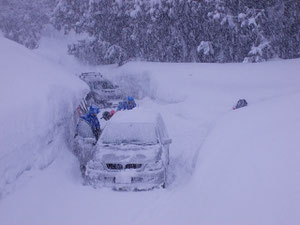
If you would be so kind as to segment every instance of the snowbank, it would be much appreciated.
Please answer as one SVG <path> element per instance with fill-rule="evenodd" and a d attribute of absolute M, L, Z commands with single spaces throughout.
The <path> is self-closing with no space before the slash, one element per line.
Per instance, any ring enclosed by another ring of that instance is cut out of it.
<path fill-rule="evenodd" d="M 215 225 L 222 224 L 226 225 L 235 224 L 257 225 L 272 224 L 286 224 L 297 225 L 300 221 L 298 210 L 300 206 L 300 178 L 299 167 L 300 155 L 299 148 L 300 142 L 299 138 L 300 132 L 300 106 L 295 103 L 300 96 L 300 92 L 258 103 L 254 105 L 224 114 L 211 124 L 211 129 L 199 151 L 195 171 L 190 182 L 173 196 L 160 201 L 159 210 L 155 210 L 155 215 L 151 222 L 142 222 L 143 215 L 135 224 L 170 224 L 174 225 L 187 224 L 204 224 Z"/>
<path fill-rule="evenodd" d="M 298 212 L 300 205 L 300 175 L 299 171 L 300 153 L 299 149 L 300 143 L 300 106 L 296 103 L 300 96 L 300 92 L 274 99 L 231 112 L 219 120 L 205 142 L 200 152 L 196 170 L 193 179 L 193 184 L 198 191 L 197 200 L 201 206 L 199 210 L 199 219 L 204 224 L 299 224 L 300 216 Z M 213 212 L 216 218 L 202 219 Z"/>
<path fill-rule="evenodd" d="M 86 86 L 59 66 L 48 61 L 33 53 L 24 47 L 4 38 L 0 37 L 0 104 L 1 106 L 0 115 L 0 197 L 3 195 L 15 185 L 15 180 L 27 171 L 33 168 L 43 168 L 50 164 L 55 158 L 57 151 L 61 150 L 65 142 L 60 136 L 65 135 L 72 119 L 72 113 L 80 99 L 87 90 Z"/>
<path fill-rule="evenodd" d="M 27 90 L 17 103 L 6 100 L 9 92 L 5 91 L 1 101 L 9 103 L 13 110 L 6 108 L 1 114 L 1 125 L 5 123 L 6 132 L 1 128 L 1 170 L 11 176 L 13 167 L 20 161 L 24 172 L 25 165 L 40 165 L 36 159 L 54 159 L 57 151 L 61 152 L 50 166 L 43 170 L 35 170 L 34 178 L 0 202 L 0 221 L 6 224 L 42 224 L 46 225 L 59 224 L 127 224 L 196 225 L 200 224 L 215 225 L 222 224 L 277 225 L 281 224 L 298 225 L 300 221 L 297 211 L 300 207 L 299 190 L 299 151 L 297 151 L 299 131 L 300 109 L 296 104 L 300 94 L 299 60 L 289 60 L 255 64 L 183 64 L 131 62 L 121 67 L 112 66 L 98 67 L 93 69 L 113 79 L 130 94 L 143 98 L 137 100 L 138 107 L 157 113 L 161 113 L 173 142 L 170 147 L 170 163 L 167 189 L 144 192 L 117 192 L 107 189 L 94 189 L 89 186 L 83 186 L 77 159 L 68 150 L 65 144 L 63 135 L 54 135 L 53 142 L 45 138 L 53 126 L 59 132 L 59 120 L 68 119 L 62 108 L 70 110 L 78 92 L 73 89 L 83 90 L 81 85 L 62 81 L 62 76 L 46 76 L 50 81 L 46 83 L 45 78 L 38 80 L 42 94 L 37 96 L 33 94 L 34 83 L 28 81 L 29 89 L 17 83 L 18 79 L 5 78 L 21 90 Z M 51 93 L 49 82 L 58 84 L 69 90 L 69 96 L 55 85 L 52 90 L 59 92 L 53 99 L 57 114 L 48 108 L 49 95 L 44 92 Z M 250 106 L 234 111 L 230 110 L 239 98 L 246 98 Z M 28 57 L 23 60 L 34 58 L 35 68 L 43 69 L 45 62 L 26 51 Z M 22 125 L 20 134 L 8 129 L 15 120 Z M 41 105 L 39 113 L 33 117 L 33 105 Z M 16 59 L 21 50 L 11 43 L 7 43 L 17 52 Z M 49 67 L 45 65 L 45 75 L 58 66 Z M 10 112 L 17 120 L 7 118 Z M 47 128 L 48 121 L 57 121 Z M 23 64 L 20 60 L 15 62 L 21 68 Z M 3 155 L 2 145 L 8 147 Z M 9 71 L 18 69 L 8 65 Z M 63 62 L 58 64 L 68 67 L 68 63 Z M 20 92 L 11 94 L 16 99 Z M 42 143 L 45 148 L 33 145 Z M 10 140 L 16 140 L 15 148 Z M 2 162 L 9 163 L 3 168 Z M 20 147 L 26 145 L 25 151 Z M 32 131 L 26 133 L 25 128 Z"/>
<path fill-rule="evenodd" d="M 292 93 L 299 90 L 299 77 L 298 73 L 300 60 L 285 60 L 254 64 L 237 63 L 227 64 L 171 63 L 157 63 L 135 62 L 128 63 L 121 67 L 111 66 L 100 67 L 100 71 L 105 75 L 113 79 L 122 87 L 126 87 L 126 91 L 134 95 L 143 97 L 147 96 L 151 98 L 166 104 L 184 103 L 195 110 L 189 110 L 188 114 L 204 109 L 206 114 L 209 115 L 206 111 L 209 110 L 213 116 L 221 112 L 224 113 L 229 108 L 240 98 L 246 98 L 250 104 L 254 103 L 285 94 Z"/>

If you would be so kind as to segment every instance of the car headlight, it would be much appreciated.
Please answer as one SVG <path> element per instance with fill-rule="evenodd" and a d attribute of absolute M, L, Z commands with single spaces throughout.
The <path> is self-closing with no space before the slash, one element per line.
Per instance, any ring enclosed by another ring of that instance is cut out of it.
<path fill-rule="evenodd" d="M 161 160 L 158 161 L 149 163 L 148 163 L 146 168 L 150 171 L 160 170 L 162 168 L 163 164 Z"/>
<path fill-rule="evenodd" d="M 87 164 L 87 168 L 94 170 L 104 170 L 104 166 L 101 164 L 103 163 L 97 162 L 92 161 L 91 163 L 91 161 Z"/>

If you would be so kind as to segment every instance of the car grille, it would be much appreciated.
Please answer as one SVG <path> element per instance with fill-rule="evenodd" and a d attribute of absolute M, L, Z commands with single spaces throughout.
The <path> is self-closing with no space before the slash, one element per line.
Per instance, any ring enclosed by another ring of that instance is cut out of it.
<path fill-rule="evenodd" d="M 142 164 L 126 164 L 125 169 L 140 169 L 142 166 Z"/>
<path fill-rule="evenodd" d="M 120 164 L 112 163 L 108 163 L 106 164 L 107 168 L 107 169 L 112 170 L 118 170 L 133 169 L 138 169 L 142 168 L 142 164 L 131 163 L 127 164 Z"/>
<path fill-rule="evenodd" d="M 139 183 L 143 182 L 143 178 L 141 177 L 132 177 L 131 180 L 132 183 Z"/>
<path fill-rule="evenodd" d="M 121 164 L 117 164 L 109 163 L 105 165 L 107 166 L 107 168 L 111 170 L 122 170 L 123 169 L 123 165 Z"/>

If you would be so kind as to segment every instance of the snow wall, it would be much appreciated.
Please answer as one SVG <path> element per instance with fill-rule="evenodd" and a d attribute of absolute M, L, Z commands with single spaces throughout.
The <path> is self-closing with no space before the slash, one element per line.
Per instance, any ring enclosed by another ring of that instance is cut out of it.
<path fill-rule="evenodd" d="M 88 88 L 85 84 L 75 77 L 73 77 L 56 64 L 50 62 L 42 58 L 38 55 L 22 46 L 0 36 L 0 199 L 8 192 L 14 189 L 17 178 L 26 177 L 26 171 L 34 169 L 42 169 L 48 166 L 55 158 L 58 152 L 66 148 L 66 141 L 70 135 L 70 126 L 73 121 L 72 115 L 82 96 L 87 93 Z"/>

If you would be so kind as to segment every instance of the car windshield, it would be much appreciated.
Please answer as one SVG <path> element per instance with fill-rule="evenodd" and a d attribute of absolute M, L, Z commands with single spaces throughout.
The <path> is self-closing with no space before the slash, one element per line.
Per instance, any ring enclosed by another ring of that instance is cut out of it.
<path fill-rule="evenodd" d="M 99 90 L 102 89 L 112 89 L 115 87 L 108 81 L 99 81 L 94 84 L 94 88 Z"/>
<path fill-rule="evenodd" d="M 104 130 L 102 135 L 101 136 L 100 140 L 105 144 L 120 144 L 124 143 L 128 144 L 149 145 L 157 144 L 158 142 L 157 136 L 156 133 L 155 125 L 151 123 L 110 123 Z"/>

